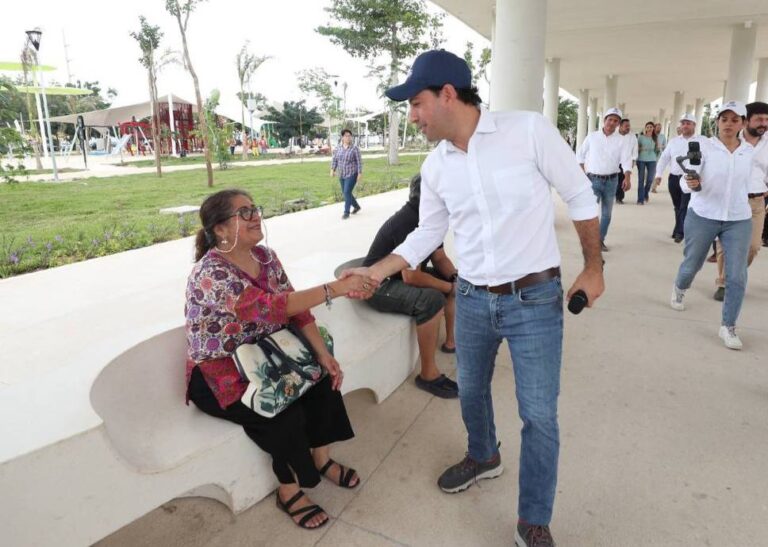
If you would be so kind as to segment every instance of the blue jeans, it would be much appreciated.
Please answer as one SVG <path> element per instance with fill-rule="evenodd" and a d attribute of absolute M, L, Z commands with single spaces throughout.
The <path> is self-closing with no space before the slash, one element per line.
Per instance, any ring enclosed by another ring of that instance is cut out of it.
<path fill-rule="evenodd" d="M 619 176 L 613 175 L 607 178 L 599 178 L 593 175 L 588 175 L 591 182 L 593 191 L 597 198 L 598 203 L 601 203 L 600 232 L 600 236 L 603 241 L 606 239 L 608 229 L 611 221 L 612 209 L 614 204 Z"/>
<path fill-rule="evenodd" d="M 637 191 L 638 193 L 638 203 L 643 203 L 648 201 L 648 195 L 652 186 L 656 171 L 656 161 L 637 161 L 638 177 Z"/>
<path fill-rule="evenodd" d="M 350 212 L 350 207 L 359 208 L 359 205 L 352 193 L 357 181 L 357 172 L 353 176 L 347 177 L 339 177 L 341 188 L 344 198 L 344 215 L 348 216 Z"/>
<path fill-rule="evenodd" d="M 722 308 L 722 325 L 735 326 L 742 306 L 747 280 L 747 261 L 751 237 L 752 223 L 751 219 L 736 221 L 721 221 L 708 219 L 697 215 L 693 209 L 689 209 L 685 219 L 684 259 L 679 268 L 675 283 L 678 288 L 684 290 L 690 287 L 695 276 L 704 264 L 711 245 L 715 238 L 718 238 L 725 254 L 725 295 Z"/>
<path fill-rule="evenodd" d="M 519 414 L 522 422 L 519 480 L 519 516 L 530 524 L 547 525 L 551 519 L 556 488 L 559 448 L 559 430 L 557 418 L 557 400 L 559 395 L 563 326 L 563 293 L 560 279 L 556 278 L 520 290 L 510 295 L 498 295 L 476 287 L 460 277 L 457 288 L 455 324 L 457 352 L 457 377 L 462 416 L 468 435 L 469 455 L 477 461 L 487 461 L 498 453 L 491 388 L 496 356 L 501 342 L 506 340 L 512 358 Z"/>
<path fill-rule="evenodd" d="M 675 213 L 675 223 L 672 234 L 674 236 L 684 237 L 684 223 L 688 208 L 691 194 L 683 192 L 680 187 L 680 175 L 674 175 L 670 174 L 668 180 L 668 189 L 672 200 Z"/>

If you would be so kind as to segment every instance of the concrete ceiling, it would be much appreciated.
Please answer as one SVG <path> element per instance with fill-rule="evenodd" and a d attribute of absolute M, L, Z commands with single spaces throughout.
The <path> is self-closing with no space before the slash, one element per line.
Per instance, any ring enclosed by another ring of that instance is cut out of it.
<path fill-rule="evenodd" d="M 546 57 L 561 59 L 560 87 L 577 97 L 580 88 L 586 88 L 602 102 L 606 75 L 611 74 L 618 76 L 618 103 L 625 103 L 629 116 L 649 120 L 663 107 L 671 115 L 674 91 L 685 91 L 685 104 L 694 103 L 697 96 L 712 101 L 722 96 L 724 81 L 727 77 L 732 27 L 751 20 L 757 26 L 756 57 L 768 57 L 768 0 L 549 0 L 546 42 Z M 495 0 L 431 0 L 436 4 L 490 40 Z M 757 66 L 755 62 L 753 77 L 754 82 Z"/>

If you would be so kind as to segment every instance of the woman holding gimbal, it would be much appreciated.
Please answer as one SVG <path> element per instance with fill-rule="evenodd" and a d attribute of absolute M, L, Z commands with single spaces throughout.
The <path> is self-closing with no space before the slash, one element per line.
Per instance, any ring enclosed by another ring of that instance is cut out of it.
<path fill-rule="evenodd" d="M 682 191 L 692 194 L 684 225 L 684 258 L 679 268 L 671 296 L 671 308 L 680 311 L 684 310 L 684 294 L 703 265 L 712 242 L 717 238 L 723 247 L 726 258 L 725 295 L 722 310 L 722 320 L 718 335 L 729 349 L 742 349 L 742 343 L 734 330 L 743 300 L 747 279 L 747 259 L 751 235 L 751 209 L 748 203 L 748 187 L 754 148 L 739 137 L 746 119 L 746 106 L 738 101 L 730 101 L 723 104 L 717 115 L 718 136 L 701 142 L 701 165 L 697 174 L 688 174 L 680 182 Z"/>

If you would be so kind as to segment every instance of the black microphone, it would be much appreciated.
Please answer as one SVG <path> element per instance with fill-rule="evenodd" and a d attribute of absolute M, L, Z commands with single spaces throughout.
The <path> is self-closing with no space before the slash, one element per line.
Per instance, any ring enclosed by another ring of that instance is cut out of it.
<path fill-rule="evenodd" d="M 572 295 L 568 303 L 568 310 L 572 313 L 576 315 L 580 313 L 588 303 L 588 299 L 586 293 L 580 289 Z"/>

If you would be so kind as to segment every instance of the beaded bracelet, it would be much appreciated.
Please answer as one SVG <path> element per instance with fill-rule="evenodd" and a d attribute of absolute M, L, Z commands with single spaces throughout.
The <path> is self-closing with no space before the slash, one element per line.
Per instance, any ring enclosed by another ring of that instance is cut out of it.
<path fill-rule="evenodd" d="M 332 306 L 332 302 L 331 291 L 328 285 L 329 284 L 324 284 L 323 287 L 325 294 L 325 303 L 326 307 L 330 309 Z"/>

